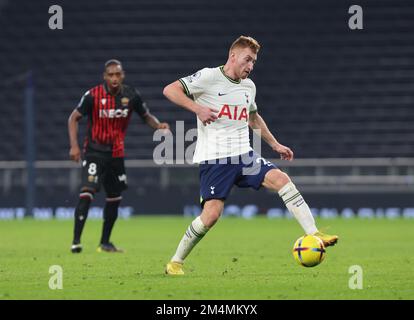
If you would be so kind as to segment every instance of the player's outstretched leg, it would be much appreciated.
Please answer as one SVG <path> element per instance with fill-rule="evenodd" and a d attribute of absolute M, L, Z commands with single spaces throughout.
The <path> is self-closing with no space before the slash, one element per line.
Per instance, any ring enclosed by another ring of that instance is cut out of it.
<path fill-rule="evenodd" d="M 90 204 L 93 199 L 93 192 L 89 191 L 80 193 L 80 198 L 77 206 L 75 210 L 74 219 L 74 235 L 71 250 L 72 253 L 79 253 L 82 251 L 81 238 L 82 233 L 88 214 Z"/>
<path fill-rule="evenodd" d="M 106 202 L 103 213 L 103 217 L 104 219 L 101 239 L 100 244 L 97 250 L 99 252 L 122 253 L 123 251 L 122 249 L 118 248 L 110 241 L 110 237 L 116 220 L 118 216 L 118 211 L 119 205 L 122 199 L 121 195 L 114 197 L 110 197 L 106 198 Z"/>
<path fill-rule="evenodd" d="M 224 206 L 223 200 L 213 199 L 206 202 L 201 215 L 192 221 L 192 222 L 187 229 L 177 248 L 176 252 L 166 267 L 165 272 L 170 275 L 184 275 L 183 266 L 184 260 L 195 246 L 204 236 L 212 226 L 216 223 L 220 216 Z"/>
<path fill-rule="evenodd" d="M 315 221 L 309 208 L 309 207 L 300 193 L 292 182 L 287 174 L 278 169 L 268 171 L 263 182 L 263 186 L 276 192 L 277 192 L 284 202 L 287 208 L 297 220 L 302 227 L 306 234 L 314 235 L 320 238 L 323 242 L 325 246 L 331 246 L 336 244 L 338 240 L 338 236 L 325 234 L 319 231 L 315 225 Z"/>

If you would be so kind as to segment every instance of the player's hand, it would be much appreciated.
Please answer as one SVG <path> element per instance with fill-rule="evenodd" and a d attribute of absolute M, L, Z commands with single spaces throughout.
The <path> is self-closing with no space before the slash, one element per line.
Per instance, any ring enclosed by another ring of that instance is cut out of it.
<path fill-rule="evenodd" d="M 280 158 L 283 160 L 292 161 L 294 157 L 294 154 L 292 150 L 288 147 L 281 144 L 276 144 L 271 148 L 275 151 L 280 154 Z"/>
<path fill-rule="evenodd" d="M 75 147 L 71 147 L 70 149 L 69 156 L 70 154 L 70 159 L 76 162 L 79 162 L 81 157 L 81 152 L 79 146 L 73 146 Z"/>
<path fill-rule="evenodd" d="M 159 123 L 157 129 L 165 129 L 169 130 L 170 128 L 169 124 L 165 122 L 161 122 L 163 123 Z"/>
<path fill-rule="evenodd" d="M 163 135 L 172 134 L 170 128 L 169 124 L 165 122 L 161 123 L 159 123 L 156 130 L 162 130 Z"/>
<path fill-rule="evenodd" d="M 208 107 L 200 107 L 197 113 L 198 118 L 201 120 L 204 125 L 209 124 L 212 122 L 216 121 L 218 119 L 217 115 L 218 111 L 212 108 Z"/>

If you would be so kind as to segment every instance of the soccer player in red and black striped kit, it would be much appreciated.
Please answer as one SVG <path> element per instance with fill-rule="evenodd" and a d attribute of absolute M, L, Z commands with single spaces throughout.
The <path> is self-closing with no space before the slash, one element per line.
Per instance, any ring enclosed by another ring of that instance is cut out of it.
<path fill-rule="evenodd" d="M 99 191 L 102 184 L 106 193 L 106 201 L 103 214 L 104 220 L 102 234 L 98 251 L 113 252 L 123 252 L 109 241 L 113 227 L 118 215 L 118 208 L 122 198 L 120 193 L 127 188 L 127 184 L 124 163 L 124 140 L 127 127 L 133 111 L 137 112 L 147 125 L 154 129 L 162 129 L 169 130 L 169 125 L 165 123 L 160 123 L 156 117 L 150 113 L 145 103 L 136 89 L 122 83 L 125 76 L 120 60 L 111 59 L 105 63 L 104 78 L 104 83 L 97 86 L 86 92 L 78 105 L 69 117 L 68 126 L 70 141 L 70 158 L 78 163 L 81 158 L 81 152 L 78 142 L 78 122 L 85 115 L 88 119 L 88 129 L 84 143 L 82 169 L 82 184 L 79 201 L 75 211 L 74 224 L 74 236 L 71 251 L 76 254 L 82 251 L 81 236 L 88 213 L 89 207 L 95 193 Z"/>

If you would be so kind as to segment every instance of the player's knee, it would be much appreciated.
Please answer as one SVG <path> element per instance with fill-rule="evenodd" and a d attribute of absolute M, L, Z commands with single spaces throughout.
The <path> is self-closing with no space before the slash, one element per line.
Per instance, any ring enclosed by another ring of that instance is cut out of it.
<path fill-rule="evenodd" d="M 79 195 L 80 199 L 83 199 L 91 201 L 94 199 L 95 190 L 91 188 L 82 188 L 80 193 Z"/>
<path fill-rule="evenodd" d="M 220 211 L 222 210 L 216 209 L 218 210 L 211 211 L 208 213 L 210 218 L 210 221 L 214 223 L 217 222 L 220 217 L 222 212 Z"/>
<path fill-rule="evenodd" d="M 201 217 L 202 220 L 206 227 L 211 227 L 217 222 L 221 215 L 223 210 L 223 201 L 219 200 L 209 200 L 211 201 L 206 201 Z"/>
<path fill-rule="evenodd" d="M 83 214 L 86 218 L 87 217 L 87 213 L 92 200 L 94 199 L 94 193 L 91 191 L 86 191 L 82 190 L 79 195 L 79 201 L 77 207 L 77 211 L 85 213 Z"/>
<path fill-rule="evenodd" d="M 273 170 L 269 171 L 269 173 L 266 177 L 266 186 L 276 192 L 278 191 L 284 186 L 291 181 L 289 176 L 285 173 L 278 169 L 277 170 Z"/>
<path fill-rule="evenodd" d="M 106 201 L 108 203 L 117 203 L 119 204 L 121 202 L 122 198 L 121 194 L 107 194 Z"/>

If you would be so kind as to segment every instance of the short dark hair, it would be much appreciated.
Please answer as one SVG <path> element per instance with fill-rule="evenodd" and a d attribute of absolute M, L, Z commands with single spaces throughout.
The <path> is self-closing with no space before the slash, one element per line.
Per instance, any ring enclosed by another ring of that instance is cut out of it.
<path fill-rule="evenodd" d="M 111 59 L 107 61 L 106 60 L 104 67 L 104 71 L 106 71 L 107 67 L 111 66 L 112 65 L 119 65 L 122 69 L 122 64 L 119 60 L 115 59 Z"/>

